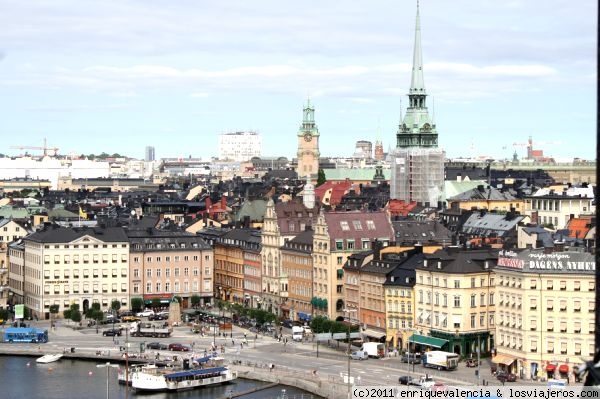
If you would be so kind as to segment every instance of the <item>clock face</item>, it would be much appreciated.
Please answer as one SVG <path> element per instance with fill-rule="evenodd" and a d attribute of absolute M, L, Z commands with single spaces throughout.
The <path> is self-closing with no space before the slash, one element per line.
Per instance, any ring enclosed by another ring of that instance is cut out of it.
<path fill-rule="evenodd" d="M 312 139 L 312 135 L 308 133 L 307 132 L 304 136 L 304 140 L 307 142 L 310 142 Z"/>

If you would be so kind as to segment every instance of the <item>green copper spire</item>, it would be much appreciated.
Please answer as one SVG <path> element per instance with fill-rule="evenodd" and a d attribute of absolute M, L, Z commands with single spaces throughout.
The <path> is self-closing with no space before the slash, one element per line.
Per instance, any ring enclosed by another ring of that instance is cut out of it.
<path fill-rule="evenodd" d="M 435 123 L 428 113 L 426 102 L 427 95 L 425 89 L 423 73 L 423 66 L 421 44 L 421 33 L 419 4 L 417 0 L 417 5 L 414 48 L 413 57 L 413 63 L 411 79 L 411 84 L 408 95 L 409 99 L 409 104 L 403 119 L 400 113 L 401 124 L 397 133 L 397 148 L 435 148 L 438 144 L 438 138 Z"/>
<path fill-rule="evenodd" d="M 412 73 L 411 86 L 408 94 L 425 94 L 425 88 L 423 74 L 423 67 L 421 45 L 421 31 L 420 27 L 419 4 L 418 0 L 417 1 L 416 26 L 415 27 L 415 37 L 413 57 L 413 62 Z"/>

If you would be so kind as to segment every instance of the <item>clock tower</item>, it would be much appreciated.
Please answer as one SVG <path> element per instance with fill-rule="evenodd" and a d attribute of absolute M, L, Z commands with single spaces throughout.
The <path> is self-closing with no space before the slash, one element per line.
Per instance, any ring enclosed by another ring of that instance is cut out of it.
<path fill-rule="evenodd" d="M 297 164 L 297 170 L 298 176 L 308 176 L 316 178 L 318 174 L 319 160 L 320 153 L 319 150 L 319 133 L 314 118 L 314 109 L 308 100 L 306 105 L 303 110 L 303 120 L 297 135 L 298 139 Z"/>

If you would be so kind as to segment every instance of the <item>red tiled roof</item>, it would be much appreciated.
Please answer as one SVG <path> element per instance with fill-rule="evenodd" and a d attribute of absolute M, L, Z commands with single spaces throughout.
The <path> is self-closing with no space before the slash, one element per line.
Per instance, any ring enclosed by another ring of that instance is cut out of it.
<path fill-rule="evenodd" d="M 392 216 L 408 216 L 409 212 L 415 208 L 417 204 L 415 201 L 408 203 L 404 201 L 395 199 L 391 199 L 388 203 L 388 210 Z"/>
<path fill-rule="evenodd" d="M 328 181 L 324 183 L 315 189 L 315 193 L 318 198 L 322 200 L 326 195 L 326 194 L 330 189 L 331 191 L 330 199 L 328 204 L 332 206 L 336 206 L 340 203 L 343 196 L 350 190 L 352 186 L 352 182 L 347 180 L 345 181 Z"/>
<path fill-rule="evenodd" d="M 569 237 L 583 239 L 587 234 L 591 227 L 591 223 L 590 219 L 582 218 L 574 218 L 569 221 L 567 227 L 569 231 Z"/>
<path fill-rule="evenodd" d="M 330 238 L 331 251 L 335 251 L 336 245 L 336 240 L 343 240 L 343 248 L 347 250 L 347 240 L 354 240 L 354 246 L 355 250 L 359 251 L 363 249 L 363 240 L 386 239 L 393 242 L 394 236 L 392 225 L 384 211 L 370 212 L 355 211 L 345 212 L 337 212 L 327 212 L 324 214 Z M 371 249 L 370 243 L 368 249 Z"/>

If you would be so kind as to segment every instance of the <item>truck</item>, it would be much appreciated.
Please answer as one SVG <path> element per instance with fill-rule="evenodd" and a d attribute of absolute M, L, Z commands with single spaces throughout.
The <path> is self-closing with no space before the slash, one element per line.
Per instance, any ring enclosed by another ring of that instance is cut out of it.
<path fill-rule="evenodd" d="M 172 331 L 170 327 L 162 325 L 158 325 L 147 323 L 143 323 L 135 322 L 130 325 L 130 335 L 134 337 L 161 337 L 165 338 L 170 336 Z"/>
<path fill-rule="evenodd" d="M 369 357 L 380 358 L 384 357 L 385 355 L 385 348 L 384 344 L 375 342 L 364 342 L 360 350 L 367 353 Z"/>
<path fill-rule="evenodd" d="M 459 355 L 454 353 L 442 351 L 430 351 L 425 353 L 422 357 L 422 362 L 424 367 L 432 368 L 436 368 L 438 370 L 453 370 L 457 368 L 459 359 Z"/>
<path fill-rule="evenodd" d="M 303 327 L 299 326 L 292 326 L 292 339 L 295 341 L 302 341 L 304 335 L 304 331 Z"/>

